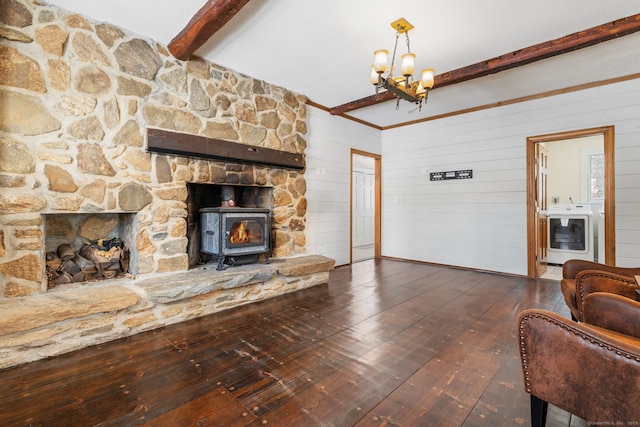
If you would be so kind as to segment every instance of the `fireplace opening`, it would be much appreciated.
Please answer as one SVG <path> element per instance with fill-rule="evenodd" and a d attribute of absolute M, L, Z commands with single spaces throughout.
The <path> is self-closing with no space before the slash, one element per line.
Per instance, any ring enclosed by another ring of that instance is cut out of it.
<path fill-rule="evenodd" d="M 131 257 L 130 248 L 134 247 L 132 243 L 135 215 L 122 213 L 98 214 L 68 214 L 43 214 L 45 229 L 45 257 L 47 289 L 51 289 L 61 284 L 102 280 L 125 277 L 135 274 L 135 257 Z"/>
<path fill-rule="evenodd" d="M 200 184 L 188 184 L 188 231 L 188 255 L 190 268 L 217 261 L 217 269 L 221 270 L 227 266 L 259 262 L 267 262 L 271 248 L 271 225 L 272 187 L 233 185 Z"/>

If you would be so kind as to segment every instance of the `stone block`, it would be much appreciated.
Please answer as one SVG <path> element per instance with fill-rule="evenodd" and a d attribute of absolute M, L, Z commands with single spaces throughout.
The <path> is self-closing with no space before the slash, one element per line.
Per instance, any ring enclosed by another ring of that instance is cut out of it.
<path fill-rule="evenodd" d="M 40 291 L 39 284 L 30 283 L 30 284 L 19 283 L 10 281 L 5 285 L 5 291 L 4 296 L 8 298 L 12 298 L 26 296 L 34 294 Z"/>
<path fill-rule="evenodd" d="M 162 63 L 161 59 L 148 43 L 140 39 L 134 39 L 127 42 L 121 43 L 115 51 L 114 54 L 118 63 L 119 69 L 129 74 L 148 80 L 153 80 Z"/>
<path fill-rule="evenodd" d="M 55 325 L 55 326 L 27 332 L 9 337 L 4 337 L 0 338 L 0 347 L 40 347 L 49 344 L 55 344 L 57 336 L 72 329 L 73 325 Z"/>
<path fill-rule="evenodd" d="M 38 135 L 54 131 L 60 129 L 61 123 L 51 115 L 48 109 L 41 103 L 40 99 L 33 96 L 6 90 L 0 90 L 0 105 L 11 105 L 11 108 L 6 108 L 0 109 L 0 130 L 11 133 L 27 135 Z"/>
<path fill-rule="evenodd" d="M 150 300 L 154 303 L 160 304 L 170 303 L 213 292 L 222 289 L 232 289 L 252 284 L 265 282 L 276 274 L 276 270 L 268 265 L 252 265 L 236 267 L 221 271 L 214 270 L 213 265 L 209 268 L 194 270 L 179 274 L 162 276 L 162 278 L 145 279 L 137 283 L 139 287 L 145 290 Z"/>
<path fill-rule="evenodd" d="M 0 171 L 16 173 L 33 173 L 35 170 L 35 163 L 28 146 L 20 142 L 10 139 L 3 135 L 0 139 Z"/>
<path fill-rule="evenodd" d="M 127 319 L 122 323 L 126 326 L 131 328 L 135 328 L 145 324 L 153 321 L 157 319 L 155 317 L 152 313 L 149 313 L 139 316 L 132 317 L 128 319 Z"/>
<path fill-rule="evenodd" d="M 157 272 L 160 273 L 174 272 L 188 269 L 188 256 L 186 253 L 181 255 L 169 258 L 158 259 L 158 265 Z"/>
<path fill-rule="evenodd" d="M 93 65 L 89 65 L 82 68 L 75 77 L 74 87 L 79 91 L 87 94 L 100 95 L 106 94 L 110 89 L 112 85 L 109 75 L 100 69 Z"/>
<path fill-rule="evenodd" d="M 46 164 L 44 167 L 44 171 L 46 176 L 49 181 L 49 190 L 57 192 L 73 193 L 77 191 L 78 187 L 70 173 L 58 166 Z"/>
<path fill-rule="evenodd" d="M 335 262 L 333 259 L 319 255 L 308 255 L 310 256 L 305 256 L 283 259 L 285 260 L 273 260 L 272 264 L 277 268 L 279 273 L 285 276 L 304 276 L 315 273 L 322 272 L 327 272 L 333 270 Z"/>
<path fill-rule="evenodd" d="M 153 197 L 145 187 L 139 184 L 131 182 L 123 185 L 118 194 L 120 207 L 126 211 L 139 211 L 153 201 Z"/>
<path fill-rule="evenodd" d="M 105 66 L 110 66 L 111 64 L 108 56 L 101 45 L 96 42 L 90 35 L 82 32 L 78 32 L 74 34 L 72 41 L 72 47 L 74 52 L 80 61 L 95 64 L 101 64 Z"/>
<path fill-rule="evenodd" d="M 96 24 L 96 34 L 105 45 L 110 48 L 115 44 L 115 41 L 121 38 L 125 35 L 121 30 L 108 24 Z"/>
<path fill-rule="evenodd" d="M 29 254 L 20 258 L 0 264 L 0 273 L 4 274 L 5 276 L 23 279 L 35 282 L 42 282 L 43 265 L 39 257 L 34 254 Z M 4 323 L 0 320 L 0 331 Z M 0 301 L 0 308 L 2 305 L 2 301 Z M 0 319 L 3 318 L 0 313 Z M 0 312 L 2 312 L 1 307 Z"/>
<path fill-rule="evenodd" d="M 78 288 L 73 288 L 43 294 L 5 300 L 0 300 L 0 335 L 7 335 L 18 332 L 25 331 L 52 324 L 72 318 L 80 318 L 94 314 L 123 310 L 139 302 L 139 295 L 131 289 L 124 286 L 111 284 L 112 285 L 99 287 L 93 286 Z"/>

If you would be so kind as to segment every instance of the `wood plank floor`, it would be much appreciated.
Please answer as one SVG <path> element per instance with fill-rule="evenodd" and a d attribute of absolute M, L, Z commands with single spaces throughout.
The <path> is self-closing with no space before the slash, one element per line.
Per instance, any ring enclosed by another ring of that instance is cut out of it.
<path fill-rule="evenodd" d="M 529 426 L 529 395 L 525 393 L 517 348 L 515 318 L 523 308 L 539 307 L 570 316 L 560 295 L 558 282 L 522 278 L 386 259 L 366 261 L 335 269 L 328 284 L 41 361 L 0 371 L 0 426 L 355 426 Z M 547 427 L 582 426 L 587 424 L 550 405 Z"/>

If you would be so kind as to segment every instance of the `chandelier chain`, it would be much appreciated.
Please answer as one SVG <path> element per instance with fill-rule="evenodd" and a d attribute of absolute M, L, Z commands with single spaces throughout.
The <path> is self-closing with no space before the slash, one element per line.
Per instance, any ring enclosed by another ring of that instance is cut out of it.
<path fill-rule="evenodd" d="M 410 46 L 409 34 L 408 30 L 405 34 L 406 38 L 407 52 L 410 53 L 411 53 Z"/>
<path fill-rule="evenodd" d="M 400 34 L 400 32 L 396 32 L 396 40 L 394 45 L 394 49 L 392 59 L 391 65 L 389 70 L 388 77 L 389 78 L 391 79 L 393 76 L 394 69 L 394 65 L 397 48 L 398 41 Z"/>

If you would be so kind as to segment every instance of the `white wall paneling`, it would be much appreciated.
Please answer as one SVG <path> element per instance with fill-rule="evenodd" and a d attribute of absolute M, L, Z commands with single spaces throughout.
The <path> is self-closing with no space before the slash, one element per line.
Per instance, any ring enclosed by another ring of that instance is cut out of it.
<path fill-rule="evenodd" d="M 350 263 L 350 192 L 351 178 L 350 174 L 351 148 L 376 154 L 380 154 L 380 131 L 330 114 L 314 107 L 308 107 L 307 122 L 308 126 L 306 160 L 306 172 L 308 209 L 306 230 L 307 234 L 307 253 L 326 255 L 336 260 L 336 266 Z"/>
<path fill-rule="evenodd" d="M 640 266 L 640 79 L 611 85 L 490 109 L 409 126 L 380 131 L 334 116 L 313 107 L 308 108 L 307 191 L 308 204 L 307 227 L 308 252 L 324 254 L 335 259 L 338 266 L 349 262 L 349 161 L 351 148 L 382 155 L 382 255 L 407 259 L 527 275 L 525 146 L 527 137 L 611 125 L 615 126 L 616 216 L 617 265 Z M 429 182 L 429 172 L 473 169 L 473 179 Z M 389 114 L 397 113 L 389 102 Z"/>
<path fill-rule="evenodd" d="M 634 80 L 616 84 L 467 114 L 384 131 L 382 135 L 383 196 L 382 255 L 525 275 L 527 271 L 526 236 L 526 190 L 525 155 L 526 137 L 609 125 L 614 125 L 616 154 L 617 265 L 640 265 L 640 210 L 631 208 L 640 204 L 640 100 L 640 81 Z M 428 172 L 473 169 L 473 179 L 430 182 Z"/>

